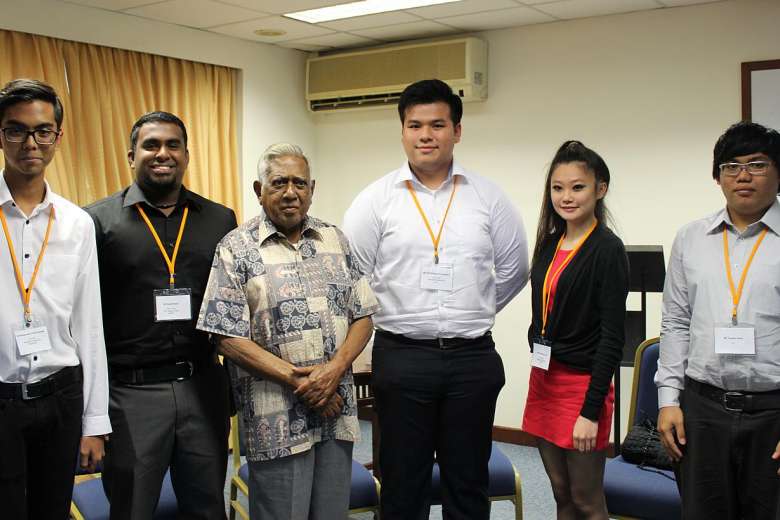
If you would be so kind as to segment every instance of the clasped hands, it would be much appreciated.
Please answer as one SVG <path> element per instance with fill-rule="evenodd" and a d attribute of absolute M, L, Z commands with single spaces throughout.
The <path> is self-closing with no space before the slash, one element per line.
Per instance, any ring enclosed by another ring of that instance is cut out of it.
<path fill-rule="evenodd" d="M 341 412 L 343 401 L 342 397 L 336 392 L 343 375 L 344 371 L 332 361 L 326 363 L 312 366 L 293 368 L 294 394 L 298 397 L 308 406 L 317 411 L 325 418 L 337 417 Z"/>

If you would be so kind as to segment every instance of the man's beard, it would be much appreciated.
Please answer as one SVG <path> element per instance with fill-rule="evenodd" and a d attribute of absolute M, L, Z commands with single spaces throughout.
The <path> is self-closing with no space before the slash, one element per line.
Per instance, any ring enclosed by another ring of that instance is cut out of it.
<path fill-rule="evenodd" d="M 157 179 L 150 175 L 147 175 L 139 184 L 139 185 L 144 193 L 150 201 L 156 201 L 164 199 L 170 194 L 178 189 L 179 184 L 175 175 L 169 177 L 164 179 Z"/>

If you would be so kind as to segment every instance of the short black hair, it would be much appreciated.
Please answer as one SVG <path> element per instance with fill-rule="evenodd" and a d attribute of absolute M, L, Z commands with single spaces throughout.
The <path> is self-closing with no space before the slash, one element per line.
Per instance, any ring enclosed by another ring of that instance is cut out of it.
<path fill-rule="evenodd" d="M 411 84 L 405 88 L 400 97 L 398 105 L 398 111 L 402 124 L 405 120 L 406 110 L 413 106 L 421 104 L 429 104 L 437 102 L 445 102 L 450 108 L 450 114 L 453 125 L 458 125 L 461 120 L 463 111 L 461 98 L 455 94 L 447 83 L 437 79 L 430 79 L 416 82 Z"/>
<path fill-rule="evenodd" d="M 719 138 L 714 146 L 713 157 L 712 175 L 715 180 L 719 180 L 720 174 L 719 164 L 731 161 L 736 157 L 759 153 L 767 155 L 772 161 L 776 168 L 780 168 L 780 134 L 775 130 L 750 121 L 741 121 L 729 127 Z"/>
<path fill-rule="evenodd" d="M 6 110 L 10 107 L 19 103 L 31 102 L 35 100 L 39 100 L 52 104 L 54 108 L 55 121 L 58 129 L 61 128 L 64 115 L 63 106 L 54 88 L 47 84 L 34 79 L 19 78 L 8 82 L 0 91 L 0 121 L 4 118 Z"/>
<path fill-rule="evenodd" d="M 188 138 L 186 128 L 182 120 L 172 113 L 161 111 L 155 111 L 144 114 L 134 124 L 131 130 L 130 137 L 130 150 L 134 151 L 137 143 L 138 135 L 142 126 L 148 123 L 154 123 L 159 122 L 175 124 L 180 128 L 182 132 L 185 150 L 187 147 Z"/>

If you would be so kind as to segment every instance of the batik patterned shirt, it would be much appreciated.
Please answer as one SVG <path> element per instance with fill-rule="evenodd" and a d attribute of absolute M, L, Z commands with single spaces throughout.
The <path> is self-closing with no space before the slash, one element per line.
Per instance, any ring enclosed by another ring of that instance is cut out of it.
<path fill-rule="evenodd" d="M 379 308 L 374 294 L 354 261 L 346 238 L 336 227 L 312 217 L 305 218 L 301 239 L 293 245 L 262 213 L 225 236 L 217 247 L 198 321 L 198 329 L 221 335 L 250 339 L 260 347 L 296 366 L 312 366 L 330 361 L 344 341 L 350 324 L 360 318 L 373 314 Z M 325 419 L 294 395 L 292 388 L 250 373 L 233 363 L 229 363 L 234 394 L 242 421 L 248 459 L 254 461 L 275 459 L 307 451 L 317 442 L 333 439 L 355 442 L 360 439 L 354 385 L 351 369 L 346 372 L 337 390 L 344 403 L 338 418 Z"/>

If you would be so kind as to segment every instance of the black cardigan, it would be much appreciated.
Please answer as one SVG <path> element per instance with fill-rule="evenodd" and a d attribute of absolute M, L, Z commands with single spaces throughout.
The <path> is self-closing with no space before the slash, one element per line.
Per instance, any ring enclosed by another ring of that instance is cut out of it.
<path fill-rule="evenodd" d="M 580 414 L 584 417 L 594 421 L 598 420 L 613 375 L 621 359 L 625 336 L 624 326 L 628 288 L 628 261 L 622 241 L 605 226 L 599 224 L 560 276 L 548 321 L 545 337 L 552 342 L 552 358 L 572 368 L 591 373 L 591 379 Z M 532 303 L 533 317 L 528 333 L 529 346 L 540 335 L 542 323 L 541 300 L 543 283 L 546 271 L 553 258 L 558 239 L 548 238 L 544 243 L 538 259 L 531 268 Z"/>

